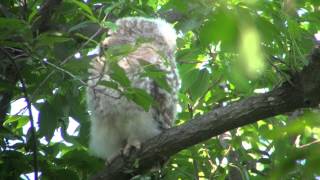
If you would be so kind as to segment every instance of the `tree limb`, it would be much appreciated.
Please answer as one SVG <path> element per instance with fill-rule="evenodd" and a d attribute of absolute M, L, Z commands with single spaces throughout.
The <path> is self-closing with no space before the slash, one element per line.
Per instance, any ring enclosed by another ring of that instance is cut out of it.
<path fill-rule="evenodd" d="M 292 77 L 293 87 L 289 82 L 285 82 L 279 87 L 267 93 L 250 97 L 234 103 L 228 106 L 215 109 L 203 116 L 197 117 L 182 125 L 169 129 L 163 133 L 149 140 L 143 145 L 141 150 L 137 152 L 133 152 L 131 156 L 126 158 L 119 156 L 107 166 L 104 170 L 93 177 L 94 180 L 107 179 L 129 179 L 134 176 L 142 173 L 148 170 L 161 160 L 167 158 L 184 149 L 234 128 L 239 127 L 270 117 L 292 111 L 299 108 L 310 107 L 317 107 L 320 101 L 320 48 L 316 46 L 310 57 L 310 63 L 303 70 Z M 138 167 L 136 165 L 138 161 Z"/>

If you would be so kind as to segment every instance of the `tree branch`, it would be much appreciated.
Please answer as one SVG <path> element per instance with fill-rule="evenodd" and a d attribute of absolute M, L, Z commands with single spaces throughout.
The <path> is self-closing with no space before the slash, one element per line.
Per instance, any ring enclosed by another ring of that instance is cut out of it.
<path fill-rule="evenodd" d="M 149 140 L 143 145 L 141 150 L 137 152 L 133 152 L 131 156 L 126 158 L 119 156 L 107 166 L 104 170 L 93 177 L 94 180 L 103 179 L 128 179 L 138 174 L 140 174 L 150 169 L 154 164 L 162 159 L 169 157 L 184 149 L 234 128 L 239 127 L 270 117 L 292 111 L 299 108 L 319 106 L 320 98 L 320 47 L 315 48 L 310 57 L 310 63 L 303 70 L 292 77 L 293 87 L 289 82 L 285 82 L 279 87 L 267 93 L 250 97 L 234 103 L 226 107 L 217 108 L 202 116 L 195 118 L 184 124 L 167 130 L 167 131 Z"/>

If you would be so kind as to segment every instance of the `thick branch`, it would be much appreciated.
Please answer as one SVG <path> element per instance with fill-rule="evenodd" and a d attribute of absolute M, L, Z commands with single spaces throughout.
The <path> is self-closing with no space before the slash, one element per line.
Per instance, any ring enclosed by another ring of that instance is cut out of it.
<path fill-rule="evenodd" d="M 147 146 L 143 146 L 140 152 L 134 152 L 129 158 L 118 157 L 103 171 L 96 175 L 93 179 L 128 179 L 149 169 L 158 162 L 184 149 L 234 128 L 240 127 L 257 121 L 266 118 L 292 111 L 298 108 L 309 107 L 314 107 L 318 105 L 320 101 L 320 49 L 316 48 L 312 54 L 310 64 L 292 78 L 293 86 L 287 82 L 284 83 L 279 87 L 273 90 L 268 93 L 250 97 L 234 103 L 226 107 L 215 109 L 205 115 L 195 118 L 184 124 L 170 129 L 146 142 Z M 132 165 L 137 162 L 138 159 L 138 167 Z"/>

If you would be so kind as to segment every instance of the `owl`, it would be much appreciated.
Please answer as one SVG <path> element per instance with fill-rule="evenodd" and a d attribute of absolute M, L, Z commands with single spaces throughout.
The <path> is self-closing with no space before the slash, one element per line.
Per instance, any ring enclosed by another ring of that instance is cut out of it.
<path fill-rule="evenodd" d="M 89 148 L 93 155 L 104 159 L 108 162 L 112 161 L 120 152 L 129 155 L 131 148 L 140 149 L 142 143 L 148 139 L 157 135 L 172 126 L 176 115 L 176 109 L 178 101 L 177 96 L 180 85 L 180 80 L 177 71 L 174 55 L 176 48 L 176 32 L 170 24 L 161 19 L 151 19 L 140 17 L 126 17 L 116 21 L 117 28 L 114 31 L 110 30 L 109 35 L 101 44 L 102 53 L 90 63 L 87 93 L 87 101 L 91 123 Z M 152 97 L 155 103 L 147 110 L 121 94 L 118 90 L 101 84 L 100 81 L 112 81 L 110 74 L 112 69 L 110 56 L 106 56 L 102 51 L 115 47 L 123 47 L 127 45 L 133 45 L 136 47 L 126 55 L 116 59 L 117 67 L 121 67 L 130 81 L 132 87 L 142 89 Z M 140 76 L 146 63 L 155 67 L 164 74 L 166 83 L 170 86 L 170 91 L 164 89 L 152 78 L 145 76 Z"/>

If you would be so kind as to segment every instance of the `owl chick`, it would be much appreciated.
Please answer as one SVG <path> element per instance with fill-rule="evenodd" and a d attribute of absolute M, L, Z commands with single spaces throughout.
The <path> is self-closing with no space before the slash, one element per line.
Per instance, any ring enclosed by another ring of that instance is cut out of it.
<path fill-rule="evenodd" d="M 89 70 L 89 76 L 87 94 L 88 108 L 91 113 L 91 127 L 89 147 L 93 155 L 105 159 L 108 163 L 122 151 L 127 155 L 132 147 L 140 149 L 141 143 L 152 137 L 157 135 L 166 129 L 172 126 L 176 114 L 177 96 L 180 84 L 175 61 L 174 54 L 176 47 L 176 33 L 170 24 L 161 19 L 149 19 L 141 17 L 129 17 L 116 20 L 117 30 L 109 32 L 109 36 L 101 44 L 102 48 L 109 48 L 129 44 L 135 44 L 142 39 L 149 39 L 139 44 L 134 50 L 124 57 L 117 60 L 117 64 L 123 69 L 130 81 L 132 87 L 142 89 L 152 96 L 156 105 L 153 105 L 147 112 L 133 101 L 128 99 L 118 91 L 100 84 L 99 82 L 112 80 L 109 73 L 111 69 L 109 60 L 103 53 L 91 62 Z M 152 78 L 140 75 L 143 70 L 142 60 L 148 63 L 165 73 L 165 80 L 171 89 L 170 91 L 162 89 Z"/>

